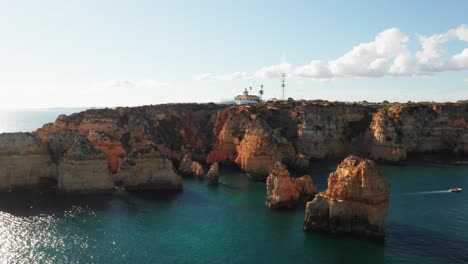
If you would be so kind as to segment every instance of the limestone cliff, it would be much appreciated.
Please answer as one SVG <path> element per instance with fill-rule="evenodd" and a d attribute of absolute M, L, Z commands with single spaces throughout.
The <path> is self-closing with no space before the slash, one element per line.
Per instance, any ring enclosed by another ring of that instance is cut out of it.
<path fill-rule="evenodd" d="M 87 138 L 80 134 L 59 134 L 50 135 L 49 140 L 53 141 L 53 137 L 58 138 L 71 140 L 71 144 L 67 144 L 65 151 L 58 161 L 58 177 L 57 190 L 61 193 L 77 193 L 100 192 L 108 192 L 113 190 L 114 183 L 108 167 L 106 156 L 102 152 L 91 145 Z"/>
<path fill-rule="evenodd" d="M 387 111 L 382 110 L 375 114 L 370 129 L 370 137 L 372 141 L 370 154 L 372 158 L 392 161 L 404 160 L 409 152 L 446 152 L 454 154 L 465 154 L 468 150 L 468 135 L 467 130 L 468 110 L 468 106 L 464 104 L 415 104 L 413 105 L 398 105 L 394 106 Z"/>
<path fill-rule="evenodd" d="M 266 183 L 267 195 L 266 205 L 270 208 L 290 208 L 295 206 L 301 200 L 309 201 L 316 194 L 317 190 L 310 176 L 303 176 L 299 178 L 292 178 L 285 165 L 280 162 L 277 162 L 267 179 Z"/>
<path fill-rule="evenodd" d="M 134 150 L 141 150 L 152 144 L 164 156 L 179 164 L 189 151 L 197 162 L 228 164 L 235 164 L 255 179 L 265 179 L 277 161 L 281 161 L 292 168 L 299 170 L 307 168 L 310 158 L 339 157 L 351 154 L 357 154 L 387 161 L 403 161 L 410 152 L 434 152 L 447 151 L 464 155 L 468 150 L 468 137 L 465 120 L 468 120 L 468 105 L 462 103 L 456 104 L 396 104 L 386 110 L 387 105 L 372 105 L 319 101 L 300 101 L 298 102 L 272 102 L 254 105 L 233 106 L 209 104 L 177 104 L 111 109 L 94 109 L 67 116 L 60 116 L 55 123 L 47 124 L 36 132 L 46 141 L 47 135 L 53 132 L 73 131 L 83 133 L 92 144 L 106 155 L 110 170 L 116 174 L 124 157 Z"/>
<path fill-rule="evenodd" d="M 19 135 L 23 144 L 29 141 L 28 137 L 32 137 L 43 146 L 41 154 L 44 159 L 41 164 L 50 159 L 55 163 L 44 168 L 45 172 L 20 173 L 47 175 L 58 178 L 55 165 L 65 151 L 61 142 L 48 139 L 56 133 L 78 133 L 84 135 L 93 147 L 103 152 L 112 175 L 117 175 L 126 159 L 133 151 L 142 152 L 152 145 L 162 157 L 169 159 L 175 164 L 180 164 L 186 153 L 191 153 L 193 161 L 200 163 L 195 169 L 200 172 L 204 165 L 214 163 L 236 165 L 254 179 L 264 180 L 278 160 L 294 170 L 304 170 L 309 164 L 310 159 L 318 159 L 326 157 L 343 157 L 352 153 L 387 161 L 401 161 L 412 153 L 435 152 L 446 152 L 459 155 L 466 154 L 468 150 L 468 136 L 466 120 L 468 120 L 468 103 L 444 103 L 396 104 L 387 109 L 388 105 L 347 103 L 320 101 L 293 101 L 289 102 L 271 102 L 249 105 L 175 104 L 109 109 L 92 109 L 67 116 L 61 114 L 54 123 L 47 124 L 29 136 Z M 5 176 L 18 174 L 14 170 L 5 165 L 0 173 L 9 179 L 1 186 L 17 185 L 38 180 L 21 180 L 21 176 Z M 26 152 L 11 151 L 6 148 L 0 155 L 10 155 L 16 159 L 24 159 L 23 155 L 34 157 Z M 9 136 L 2 136 L 0 144 L 7 144 Z M 51 158 L 45 157 L 47 150 L 51 152 Z"/>
<path fill-rule="evenodd" d="M 380 238 L 384 236 L 384 221 L 388 211 L 390 189 L 385 178 L 377 169 L 373 161 L 353 156 L 349 156 L 339 165 L 336 171 L 330 174 L 328 181 L 328 189 L 317 195 L 313 201 L 307 203 L 305 217 L 304 229 L 309 230 L 321 230 L 339 233 L 349 233 L 366 236 Z"/>
<path fill-rule="evenodd" d="M 171 161 L 163 156 L 153 147 L 149 147 L 139 151 L 134 150 L 124 159 L 117 174 L 113 177 L 115 181 L 127 189 L 134 190 L 144 190 L 148 189 L 157 190 L 181 190 L 183 181 L 181 177 L 175 173 Z"/>
<path fill-rule="evenodd" d="M 56 178 L 56 167 L 53 163 L 46 147 L 43 143 L 40 138 L 29 133 L 7 133 L 5 134 L 0 134 L 0 191 L 38 186 L 42 178 Z"/>

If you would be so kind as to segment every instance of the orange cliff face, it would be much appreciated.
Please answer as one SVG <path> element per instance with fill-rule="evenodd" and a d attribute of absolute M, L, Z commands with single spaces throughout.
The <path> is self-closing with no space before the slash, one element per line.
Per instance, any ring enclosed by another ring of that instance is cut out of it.
<path fill-rule="evenodd" d="M 164 106 L 129 108 L 90 110 L 68 116 L 63 115 L 58 117 L 56 122 L 45 125 L 34 133 L 41 137 L 43 141 L 47 142 L 49 134 L 57 132 L 78 132 L 86 136 L 92 145 L 104 153 L 107 159 L 109 168 L 113 174 L 117 173 L 125 156 L 133 150 L 141 151 L 151 145 L 156 145 L 161 153 L 175 160 L 181 160 L 183 151 L 187 149 L 196 152 L 201 152 L 209 145 L 206 131 L 210 126 L 206 124 L 211 120 L 211 110 L 197 109 L 197 106 L 185 105 L 185 107 L 169 106 Z"/>
<path fill-rule="evenodd" d="M 311 200 L 316 193 L 317 189 L 310 176 L 303 176 L 299 178 L 292 178 L 285 165 L 280 162 L 277 162 L 267 179 L 266 184 L 267 195 L 266 204 L 268 208 L 291 208 L 297 205 L 300 200 L 308 201 Z"/>
<path fill-rule="evenodd" d="M 387 111 L 377 104 L 369 106 L 357 104 L 301 101 L 299 102 L 274 102 L 251 105 L 179 104 L 148 106 L 129 108 L 90 110 L 68 116 L 61 115 L 55 122 L 44 126 L 35 132 L 47 145 L 48 135 L 55 132 L 78 132 L 83 134 L 93 146 L 103 152 L 112 173 L 117 173 L 124 159 L 133 150 L 140 151 L 151 145 L 156 147 L 157 151 L 178 165 L 186 153 L 191 153 L 193 160 L 199 163 L 207 163 L 234 164 L 249 174 L 252 178 L 264 180 L 278 160 L 292 168 L 299 170 L 307 167 L 310 159 L 345 156 L 349 154 L 357 154 L 387 161 L 397 161 L 404 160 L 408 153 L 450 151 L 454 153 L 468 153 L 468 135 L 466 129 L 468 117 L 467 104 L 439 104 L 395 105 Z"/>
<path fill-rule="evenodd" d="M 48 124 L 37 130 L 35 134 L 39 135 L 46 144 L 48 141 L 48 136 L 53 133 L 62 132 L 77 132 L 85 135 L 93 146 L 103 152 L 107 160 L 109 168 L 112 173 L 116 173 L 119 167 L 121 159 L 126 153 L 121 140 L 126 137 L 125 132 L 119 128 L 118 122 L 119 118 L 118 114 L 114 110 L 91 110 L 70 116 L 60 115 L 54 123 Z"/>

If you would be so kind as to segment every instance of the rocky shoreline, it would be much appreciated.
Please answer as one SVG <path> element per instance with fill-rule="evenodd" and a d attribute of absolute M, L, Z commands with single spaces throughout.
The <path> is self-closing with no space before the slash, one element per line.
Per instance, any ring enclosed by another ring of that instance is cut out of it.
<path fill-rule="evenodd" d="M 350 154 L 355 154 L 386 162 L 403 162 L 410 153 L 448 153 L 461 156 L 468 152 L 468 137 L 466 120 L 468 120 L 468 104 L 456 103 L 397 104 L 393 105 L 359 104 L 319 101 L 293 101 L 289 102 L 271 102 L 254 105 L 175 104 L 109 109 L 92 109 L 67 116 L 62 114 L 56 120 L 31 133 L 0 134 L 0 189 L 11 189 L 36 185 L 42 177 L 54 179 L 60 182 L 58 189 L 69 192 L 106 191 L 118 182 L 128 188 L 156 189 L 161 188 L 181 189 L 181 180 L 177 174 L 202 176 L 212 164 L 217 162 L 221 165 L 235 165 L 253 179 L 265 180 L 278 160 L 297 172 L 307 168 L 311 159 L 321 159 L 331 157 L 344 157 Z M 91 169 L 93 176 L 83 176 Z"/>
<path fill-rule="evenodd" d="M 335 173 L 330 176 L 328 190 L 313 197 L 316 191 L 311 177 L 291 178 L 288 169 L 300 172 L 306 169 L 312 159 L 344 157 L 351 154 L 386 162 L 403 163 L 410 154 L 447 153 L 451 155 L 465 155 L 468 151 L 468 135 L 467 130 L 468 104 L 454 103 L 397 104 L 393 105 L 364 104 L 317 101 L 263 102 L 255 105 L 175 104 L 109 109 L 92 109 L 67 116 L 62 114 L 56 120 L 31 133 L 0 133 L 0 191 L 39 187 L 44 180 L 52 182 L 58 193 L 71 194 L 111 192 L 115 189 L 167 191 L 180 191 L 183 187 L 183 177 L 207 178 L 210 185 L 218 185 L 218 166 L 234 166 L 243 171 L 251 178 L 257 180 L 267 180 L 267 206 L 273 208 L 289 208 L 297 205 L 299 200 L 309 201 L 304 229 L 319 229 L 335 232 L 348 232 L 377 237 L 383 236 L 383 223 L 388 205 L 383 204 L 381 209 L 368 209 L 376 204 L 353 199 L 347 202 L 347 196 L 332 192 L 334 185 L 340 186 L 343 179 L 363 176 L 335 176 L 348 174 L 339 171 L 341 167 L 353 167 L 355 163 L 364 168 L 374 168 L 374 162 L 355 158 L 347 158 Z M 340 218 L 327 213 L 331 209 L 340 211 Z M 371 178 L 379 174 L 371 169 L 369 174 Z M 356 189 L 356 187 L 342 186 L 341 190 Z M 381 213 L 371 221 L 367 216 Z M 332 178 L 338 178 L 337 183 L 329 185 Z M 388 196 L 383 188 L 380 192 Z"/>

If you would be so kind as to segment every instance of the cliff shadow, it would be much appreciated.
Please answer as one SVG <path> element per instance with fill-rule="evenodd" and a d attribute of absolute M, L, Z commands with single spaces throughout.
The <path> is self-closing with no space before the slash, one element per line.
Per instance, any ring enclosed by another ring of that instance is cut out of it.
<path fill-rule="evenodd" d="M 186 191 L 182 190 L 172 191 L 170 190 L 133 190 L 129 191 L 126 191 L 133 196 L 144 200 L 161 202 L 168 203 L 174 202 L 176 200 Z"/>
<path fill-rule="evenodd" d="M 54 191 L 32 190 L 23 190 L 7 193 L 0 193 L 0 211 L 6 212 L 16 216 L 26 216 L 49 215 L 60 215 L 71 210 L 75 207 L 89 208 L 96 211 L 104 211 L 109 210 L 112 200 L 116 198 L 111 194 L 75 195 L 68 196 L 64 195 L 57 195 Z"/>

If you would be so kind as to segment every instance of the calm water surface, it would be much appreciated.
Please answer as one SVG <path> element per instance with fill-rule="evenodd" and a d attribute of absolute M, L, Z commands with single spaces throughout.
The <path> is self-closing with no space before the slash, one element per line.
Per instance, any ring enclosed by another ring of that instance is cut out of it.
<path fill-rule="evenodd" d="M 387 176 L 392 188 L 389 213 L 386 224 L 387 236 L 382 244 L 361 239 L 318 233 L 304 233 L 301 228 L 304 216 L 304 205 L 292 211 L 278 211 L 265 208 L 265 183 L 249 181 L 244 174 L 225 169 L 221 172 L 219 187 L 209 187 L 205 182 L 185 179 L 183 192 L 174 194 L 161 194 L 127 193 L 105 196 L 87 196 L 57 197 L 53 194 L 35 192 L 9 193 L 0 194 L 0 263 L 336 263 L 468 263 L 468 196 L 466 192 L 456 194 L 443 191 L 455 186 L 468 188 L 468 166 L 428 164 L 397 166 L 380 165 L 381 170 Z M 337 161 L 314 162 L 310 173 L 321 190 L 325 189 L 328 173 L 336 168 Z"/>

